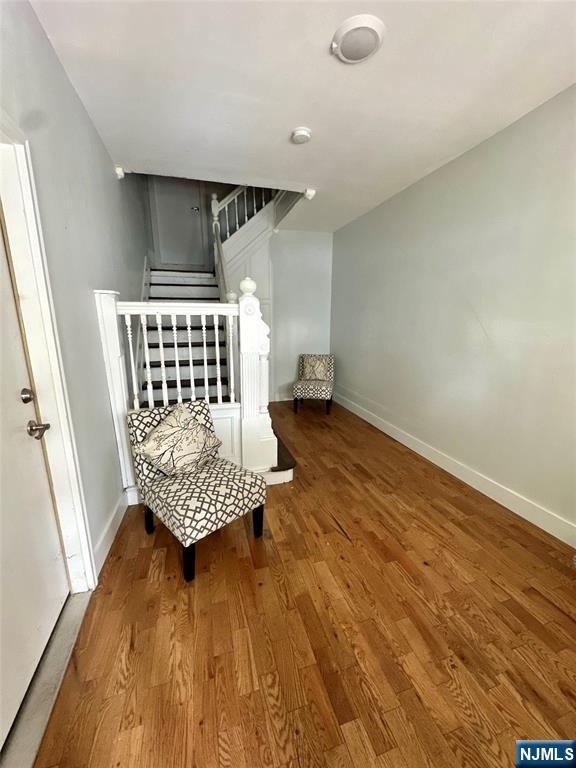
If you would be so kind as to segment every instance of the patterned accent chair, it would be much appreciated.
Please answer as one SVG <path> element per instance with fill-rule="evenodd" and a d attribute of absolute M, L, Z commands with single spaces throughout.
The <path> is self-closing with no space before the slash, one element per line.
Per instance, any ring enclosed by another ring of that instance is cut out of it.
<path fill-rule="evenodd" d="M 325 400 L 326 415 L 330 414 L 333 392 L 335 359 L 333 354 L 303 354 L 299 356 L 298 371 L 298 380 L 293 386 L 294 412 L 298 414 L 298 404 L 302 403 L 304 399 L 316 399 Z"/>
<path fill-rule="evenodd" d="M 153 534 L 155 514 L 181 543 L 183 555 L 183 573 L 186 581 L 194 580 L 195 573 L 195 546 L 196 542 L 252 510 L 254 537 L 261 537 L 263 530 L 264 505 L 266 497 L 266 482 L 261 475 L 248 471 L 227 460 L 218 458 L 215 450 L 213 457 L 191 474 L 172 476 L 166 475 L 133 449 L 173 411 L 174 405 L 128 412 L 127 423 L 137 484 L 144 503 L 146 533 Z M 213 423 L 208 405 L 203 400 L 184 404 L 201 424 L 213 431 Z"/>

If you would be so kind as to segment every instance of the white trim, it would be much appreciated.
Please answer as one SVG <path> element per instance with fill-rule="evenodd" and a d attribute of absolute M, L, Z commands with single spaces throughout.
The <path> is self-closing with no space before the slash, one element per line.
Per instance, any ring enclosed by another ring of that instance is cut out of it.
<path fill-rule="evenodd" d="M 126 502 L 128 506 L 141 504 L 141 501 L 138 489 L 135 485 L 125 489 L 126 497 Z"/>
<path fill-rule="evenodd" d="M 42 415 L 52 425 L 44 440 L 49 463 L 71 589 L 73 593 L 94 589 L 97 580 L 87 518 L 86 506 L 59 343 L 45 251 L 35 189 L 29 145 L 20 131 L 3 112 L 0 116 L 0 129 L 3 203 L 21 312 L 27 333 L 27 344 Z"/>
<path fill-rule="evenodd" d="M 135 482 L 126 424 L 125 420 L 129 402 L 125 360 L 118 327 L 117 299 L 118 291 L 95 290 L 94 293 L 107 381 L 112 415 L 121 471 L 122 485 L 124 489 L 133 487 Z"/>
<path fill-rule="evenodd" d="M 341 393 L 342 386 L 334 394 L 335 401 L 385 433 L 502 505 L 571 546 L 576 546 L 576 525 L 555 513 L 454 458 L 428 444 L 411 434 L 397 427 Z"/>
<path fill-rule="evenodd" d="M 99 574 L 109 552 L 119 527 L 130 503 L 139 503 L 137 502 L 129 502 L 129 495 L 127 491 L 123 491 L 109 516 L 103 531 L 95 545 L 94 550 L 94 557 L 96 568 Z"/>
<path fill-rule="evenodd" d="M 212 302 L 182 301 L 158 301 L 153 298 L 145 302 L 131 302 L 117 301 L 117 315 L 125 314 L 138 316 L 142 314 L 151 315 L 159 314 L 169 316 L 173 314 L 180 315 L 190 314 L 194 316 L 203 314 L 210 316 L 217 314 L 221 316 L 239 316 L 238 304 Z"/>
<path fill-rule="evenodd" d="M 268 485 L 273 485 L 282 484 L 293 481 L 294 475 L 294 470 L 292 468 L 287 470 L 277 471 L 269 470 L 261 473 Z"/>
<path fill-rule="evenodd" d="M 218 201 L 218 206 L 220 212 L 225 208 L 238 196 L 244 192 L 245 186 L 243 185 L 238 185 L 224 198 L 220 201 Z"/>

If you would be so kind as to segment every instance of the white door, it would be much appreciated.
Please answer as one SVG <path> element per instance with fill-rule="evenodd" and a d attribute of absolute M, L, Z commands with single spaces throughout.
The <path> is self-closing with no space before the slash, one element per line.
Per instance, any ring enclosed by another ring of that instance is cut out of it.
<path fill-rule="evenodd" d="M 0 238 L 0 574 L 0 748 L 4 742 L 69 592 L 68 580 L 60 542 L 48 471 L 41 440 L 27 434 L 28 421 L 40 422 L 41 404 L 34 401 L 23 403 L 21 395 L 22 388 L 33 390 L 18 315 L 4 239 Z"/>

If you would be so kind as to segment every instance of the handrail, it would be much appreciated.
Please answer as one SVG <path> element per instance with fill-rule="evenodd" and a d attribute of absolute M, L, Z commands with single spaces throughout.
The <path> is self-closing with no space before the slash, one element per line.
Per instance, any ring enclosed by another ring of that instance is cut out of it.
<path fill-rule="evenodd" d="M 244 185 L 239 185 L 234 189 L 224 198 L 219 202 L 219 210 L 222 210 L 244 191 L 245 187 Z"/>
<path fill-rule="evenodd" d="M 220 298 L 221 302 L 230 301 L 231 297 L 229 294 L 224 266 L 223 251 L 219 231 L 214 231 L 214 260 L 215 272 L 219 289 Z"/>
<path fill-rule="evenodd" d="M 117 313 L 123 315 L 154 315 L 158 314 L 165 315 L 215 315 L 238 316 L 239 312 L 238 303 L 200 302 L 172 301 L 158 301 L 151 300 L 146 302 L 129 302 L 117 301 Z"/>

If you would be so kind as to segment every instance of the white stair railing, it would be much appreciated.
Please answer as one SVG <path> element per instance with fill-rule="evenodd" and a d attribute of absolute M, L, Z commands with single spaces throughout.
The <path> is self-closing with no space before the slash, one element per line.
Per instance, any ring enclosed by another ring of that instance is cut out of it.
<path fill-rule="evenodd" d="M 243 466 L 254 471 L 266 471 L 277 464 L 277 446 L 268 411 L 268 385 L 269 327 L 263 322 L 254 281 L 247 277 L 240 285 L 242 293 L 239 302 L 122 302 L 114 291 L 95 291 L 95 295 L 112 412 L 124 487 L 129 488 L 135 485 L 126 429 L 127 410 L 205 399 L 215 415 L 221 409 L 239 408 L 239 426 L 241 433 L 241 461 Z M 135 339 L 139 329 L 143 353 L 143 371 L 138 369 Z M 208 346 L 215 348 L 215 361 L 208 360 Z M 226 353 L 221 358 L 220 347 L 225 342 Z M 159 359 L 152 360 L 152 344 Z"/>
<path fill-rule="evenodd" d="M 224 403 L 222 367 L 220 357 L 220 344 L 228 337 L 231 343 L 227 345 L 226 364 L 228 371 L 234 367 L 234 349 L 232 340 L 235 334 L 239 311 L 238 304 L 203 302 L 117 302 L 116 307 L 117 314 L 122 317 L 126 332 L 126 340 L 133 408 L 139 409 L 146 393 L 147 407 L 199 399 L 220 404 Z M 133 339 L 139 326 L 142 331 L 142 342 L 144 354 L 144 372 L 138 372 Z M 160 359 L 152 363 L 150 353 L 151 335 L 153 335 Z M 214 347 L 215 361 L 209 364 L 207 347 Z M 201 345 L 200 352 L 195 355 L 193 341 L 194 333 Z M 233 386 L 225 399 L 232 403 L 236 402 Z M 157 368 L 160 372 L 160 382 L 153 383 L 153 372 Z M 161 391 L 155 397 L 154 389 Z"/>
<path fill-rule="evenodd" d="M 218 234 L 221 242 L 229 238 L 268 204 L 273 201 L 277 190 L 252 187 L 238 186 L 224 198 L 219 201 L 216 193 L 213 193 L 211 206 L 213 221 L 213 232 Z"/>

